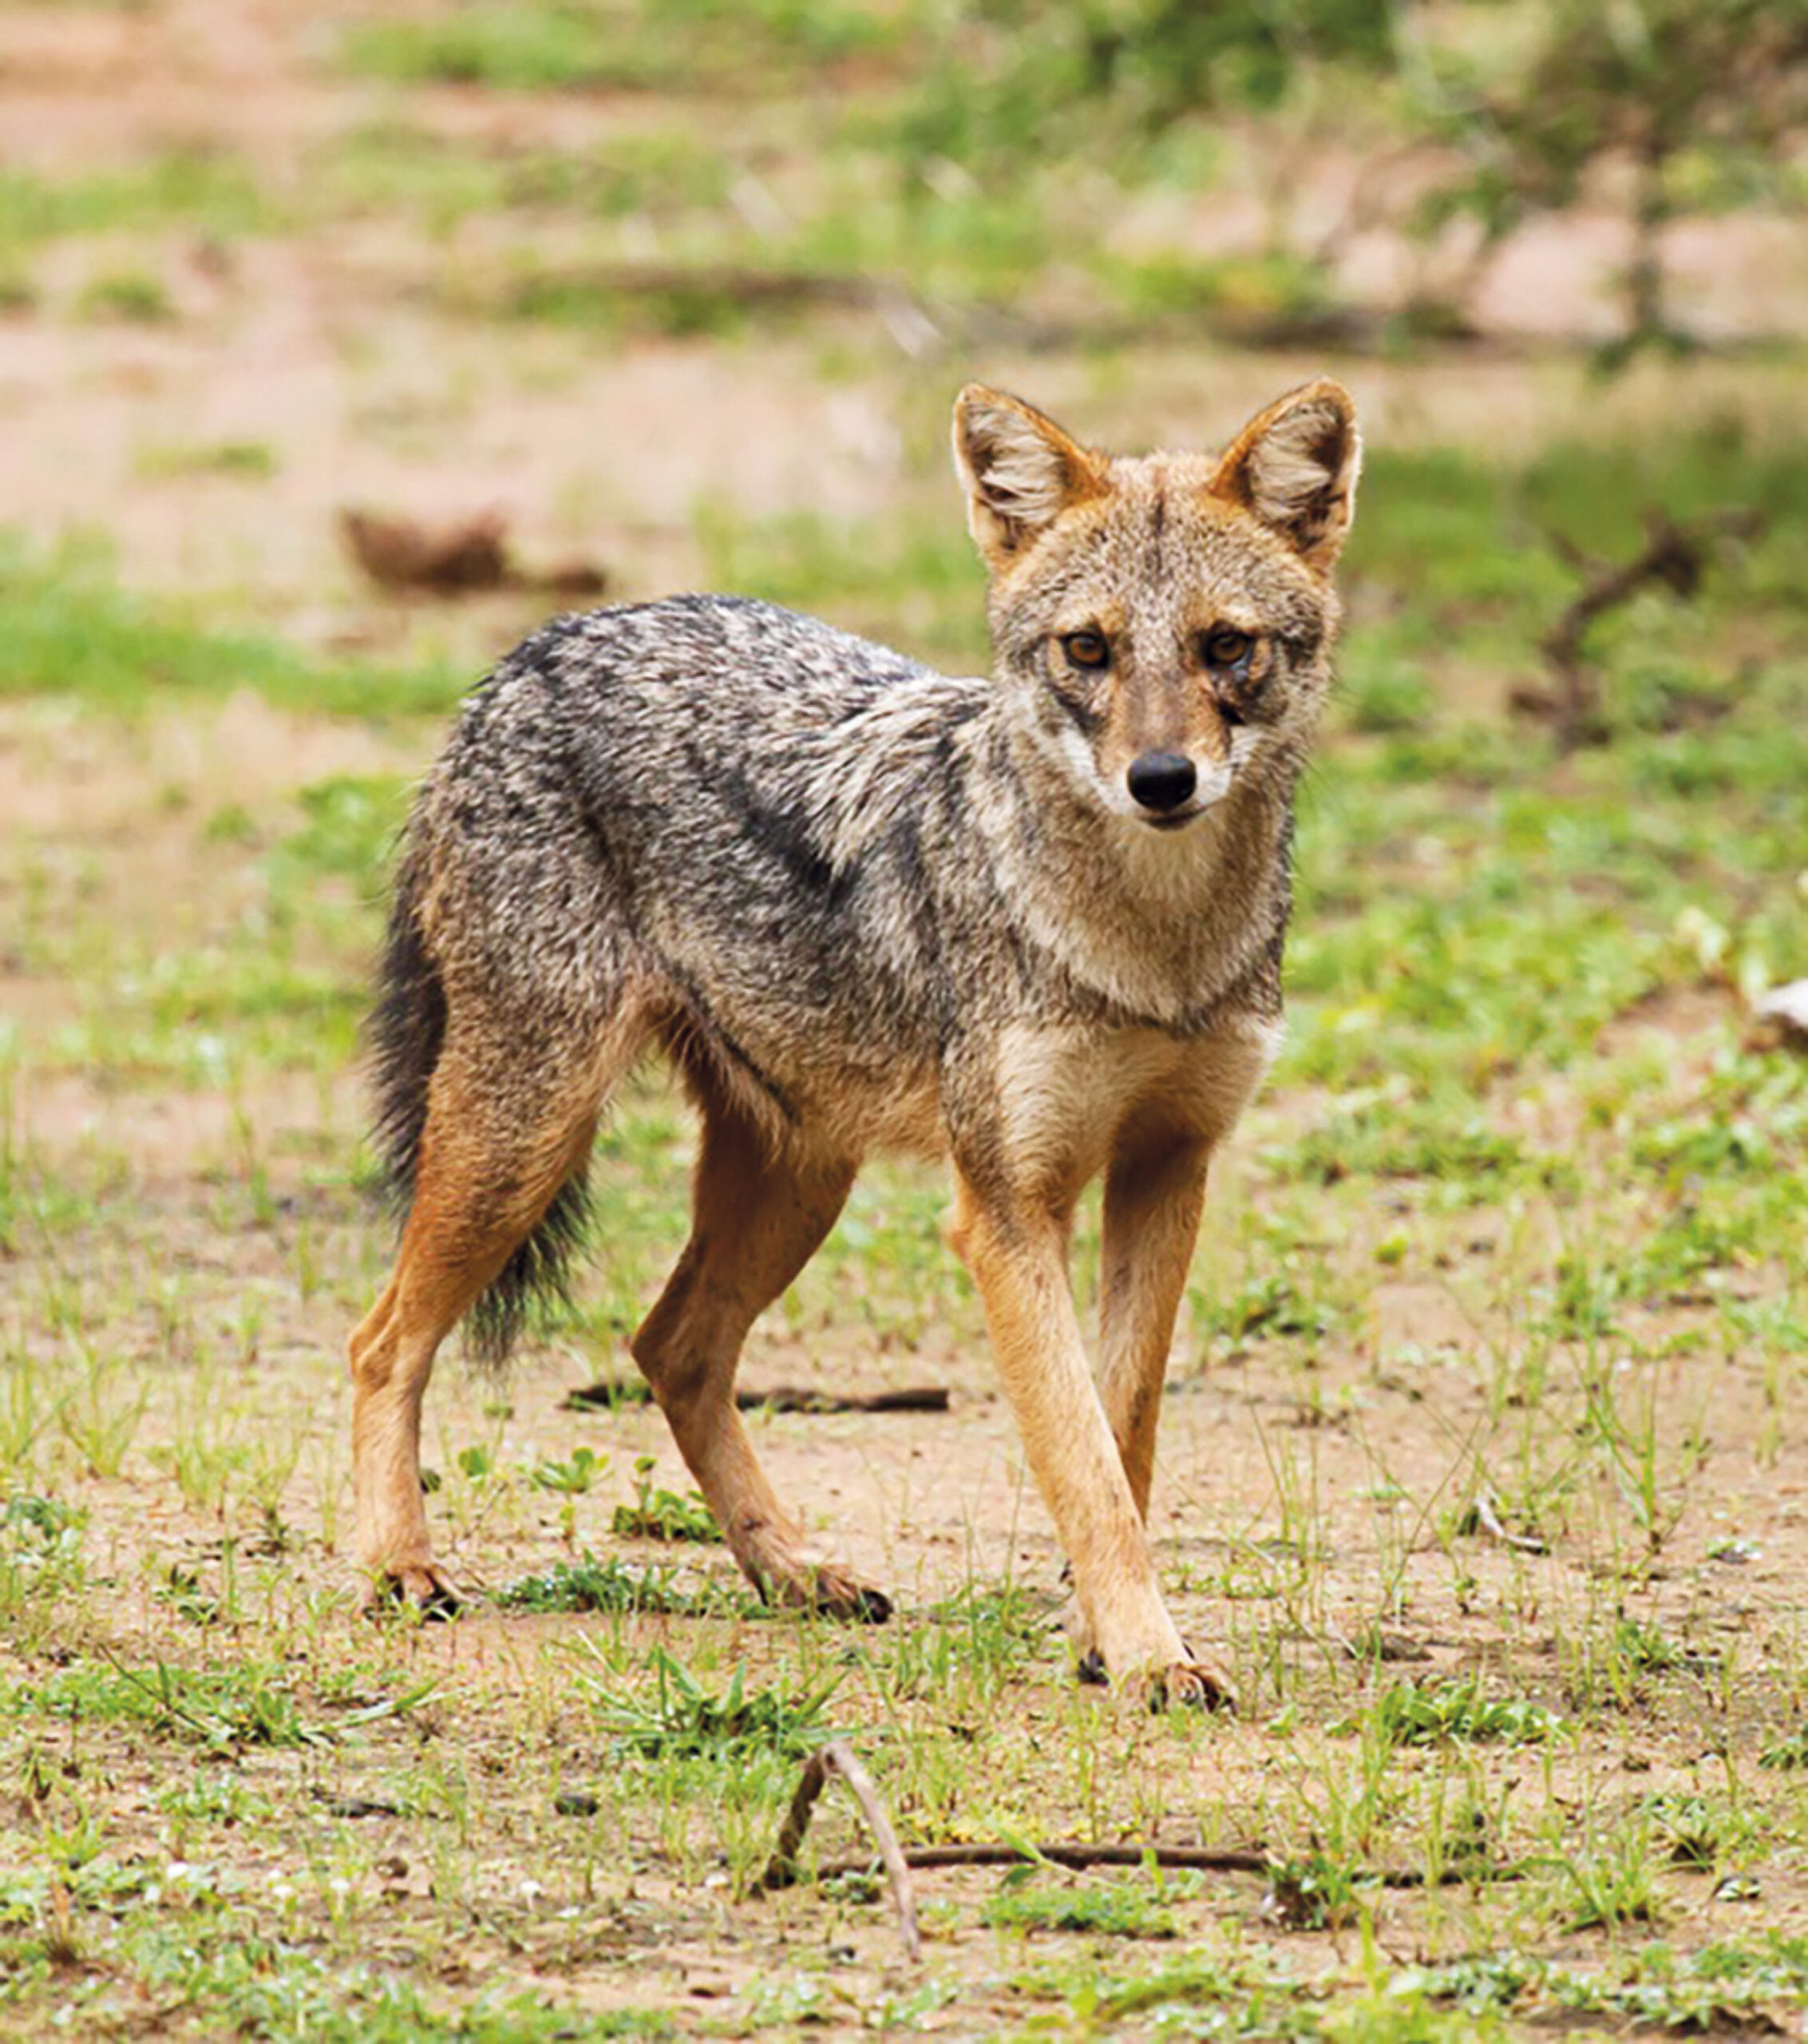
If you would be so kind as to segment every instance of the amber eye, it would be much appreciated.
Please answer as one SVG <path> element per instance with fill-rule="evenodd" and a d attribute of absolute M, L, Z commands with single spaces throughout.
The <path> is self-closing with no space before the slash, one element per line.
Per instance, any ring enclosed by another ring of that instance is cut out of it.
<path fill-rule="evenodd" d="M 1255 642 L 1250 634 L 1226 628 L 1215 629 L 1204 635 L 1201 648 L 1206 664 L 1215 667 L 1229 667 L 1237 666 L 1248 658 Z"/>
<path fill-rule="evenodd" d="M 1060 641 L 1062 650 L 1070 664 L 1078 669 L 1102 670 L 1109 664 L 1110 655 L 1108 642 L 1102 634 L 1091 631 L 1082 631 L 1064 636 Z"/>

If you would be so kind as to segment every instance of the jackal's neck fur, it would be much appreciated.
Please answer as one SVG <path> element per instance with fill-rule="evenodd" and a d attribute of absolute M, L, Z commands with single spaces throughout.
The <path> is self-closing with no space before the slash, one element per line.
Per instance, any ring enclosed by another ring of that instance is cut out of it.
<path fill-rule="evenodd" d="M 1160 834 L 1134 819 L 1106 813 L 1075 787 L 1065 762 L 1050 759 L 1040 736 L 1011 727 L 1000 714 L 1016 774 L 981 784 L 973 818 L 992 856 L 1002 889 L 1029 936 L 1082 986 L 1131 1017 L 1171 1027 L 1202 1020 L 1228 990 L 1243 991 L 1267 1009 L 1279 988 L 1264 969 L 1286 925 L 1292 787 L 1236 787 L 1181 834 Z"/>

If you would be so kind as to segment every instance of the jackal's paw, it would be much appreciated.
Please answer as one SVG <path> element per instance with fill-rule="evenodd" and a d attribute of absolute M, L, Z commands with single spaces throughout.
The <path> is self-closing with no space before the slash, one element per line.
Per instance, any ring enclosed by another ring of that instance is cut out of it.
<path fill-rule="evenodd" d="M 1076 1680 L 1082 1686 L 1109 1687 L 1110 1678 L 1102 1655 L 1096 1647 L 1088 1649 L 1080 1654 L 1076 1664 Z"/>
<path fill-rule="evenodd" d="M 889 1620 L 893 1609 L 890 1598 L 883 1591 L 862 1583 L 838 1565 L 814 1564 L 785 1582 L 777 1599 L 787 1606 L 844 1621 L 868 1624 L 883 1624 Z"/>
<path fill-rule="evenodd" d="M 1157 1713 L 1173 1705 L 1236 1714 L 1236 1701 L 1234 1689 L 1223 1673 L 1209 1664 L 1190 1659 L 1174 1663 L 1145 1678 L 1144 1687 L 1149 1709 Z"/>
<path fill-rule="evenodd" d="M 1170 1704 L 1234 1714 L 1237 1707 L 1234 1689 L 1228 1678 L 1213 1665 L 1190 1658 L 1126 1677 L 1116 1684 L 1127 1697 L 1142 1700 L 1151 1712 L 1162 1711 Z M 1082 1686 L 1111 1686 L 1114 1681 L 1102 1654 L 1094 1646 L 1081 1652 L 1076 1663 L 1076 1679 Z"/>
<path fill-rule="evenodd" d="M 415 1564 L 394 1564 L 377 1571 L 366 1579 L 359 1602 L 364 1614 L 374 1618 L 398 1609 L 417 1610 L 424 1622 L 442 1622 L 454 1618 L 468 1599 L 443 1569 L 430 1561 Z"/>

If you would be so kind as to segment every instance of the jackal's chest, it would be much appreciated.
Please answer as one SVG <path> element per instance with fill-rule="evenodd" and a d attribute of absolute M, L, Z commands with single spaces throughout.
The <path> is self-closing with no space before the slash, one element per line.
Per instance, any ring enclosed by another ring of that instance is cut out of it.
<path fill-rule="evenodd" d="M 1237 1119 L 1279 1047 L 1280 1025 L 1239 1016 L 1209 1036 L 1183 1040 L 1161 1029 L 1018 1025 L 1005 1032 L 999 1042 L 995 1083 L 1001 1138 L 1008 1149 L 1024 1156 L 1059 1157 L 1078 1183 L 1087 1182 L 1102 1169 L 1130 1129 L 1155 1141 L 1165 1135 L 1216 1143 Z"/>

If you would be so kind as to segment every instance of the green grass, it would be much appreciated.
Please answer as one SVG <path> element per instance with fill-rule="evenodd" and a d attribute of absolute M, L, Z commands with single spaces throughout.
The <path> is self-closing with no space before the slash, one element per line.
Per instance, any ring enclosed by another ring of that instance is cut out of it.
<path fill-rule="evenodd" d="M 273 449 L 263 441 L 230 440 L 209 442 L 158 444 L 143 447 L 134 459 L 137 473 L 148 479 L 176 479 L 197 476 L 215 476 L 255 482 L 266 481 L 276 473 L 279 463 Z"/>
<path fill-rule="evenodd" d="M 1448 1741 L 1519 1745 L 1539 1744 L 1565 1733 L 1564 1722 L 1546 1707 L 1523 1697 L 1491 1698 L 1484 1696 L 1478 1682 L 1453 1682 L 1423 1688 L 1410 1682 L 1396 1685 L 1378 1698 L 1371 1719 L 1374 1731 L 1383 1741 L 1401 1746 L 1436 1744 Z"/>
<path fill-rule="evenodd" d="M 247 165 L 216 151 L 176 150 L 147 157 L 127 168 L 73 179 L 50 180 L 17 168 L 0 170 L 0 251 L 20 250 L 63 238 L 111 233 L 141 234 L 176 227 L 228 239 L 267 230 L 277 224 L 280 217 Z"/>
<path fill-rule="evenodd" d="M 409 717 L 447 711 L 473 680 L 434 664 L 401 670 L 321 659 L 271 636 L 217 627 L 199 601 L 176 603 L 139 596 L 119 588 L 93 547 L 68 547 L 47 557 L 0 533 L 0 697 L 66 696 L 113 715 L 137 715 L 162 695 L 222 698 L 240 688 L 250 688 L 279 707 L 314 713 L 377 719 Z"/>
<path fill-rule="evenodd" d="M 791 82 L 809 67 L 897 53 L 929 26 L 931 10 L 918 4 L 871 7 L 837 0 L 810 6 L 797 0 L 758 0 L 751 6 L 731 0 L 682 0 L 655 11 L 611 0 L 532 0 L 513 8 L 480 4 L 443 8 L 421 20 L 357 24 L 345 38 L 343 59 L 355 72 L 404 82 L 459 82 L 513 90 L 676 88 L 680 90 L 723 90 L 758 77 L 769 93 L 776 79 Z"/>
<path fill-rule="evenodd" d="M 1167 1905 L 1170 1894 L 1187 1898 L 1199 1892 L 1199 1876 L 1168 1880 L 1155 1873 L 1143 1880 L 1097 1879 L 1058 1888 L 1038 1885 L 1009 1876 L 981 1911 L 982 1920 L 993 1929 L 1023 1934 L 1046 1931 L 1141 1939 L 1169 1939 L 1179 1935 L 1176 1918 Z"/>
<path fill-rule="evenodd" d="M 161 279 L 140 269 L 109 271 L 91 279 L 81 291 L 77 310 L 87 319 L 145 325 L 161 324 L 175 318 L 175 307 Z"/>
<path fill-rule="evenodd" d="M 362 216 L 413 218 L 429 231 L 444 234 L 470 220 L 511 212 L 527 220 L 577 220 L 602 226 L 631 217 L 669 228 L 727 205 L 733 176 L 730 164 L 687 125 L 625 133 L 614 139 L 606 155 L 476 143 L 453 152 L 432 132 L 392 122 L 362 128 L 321 152 L 310 187 L 311 206 L 325 221 Z"/>

